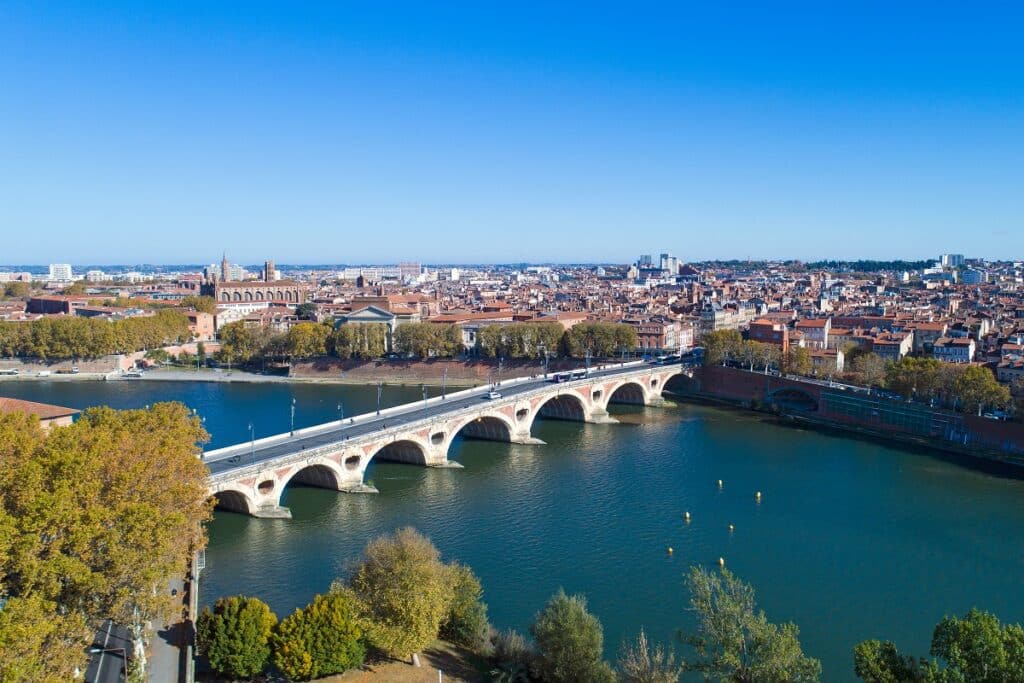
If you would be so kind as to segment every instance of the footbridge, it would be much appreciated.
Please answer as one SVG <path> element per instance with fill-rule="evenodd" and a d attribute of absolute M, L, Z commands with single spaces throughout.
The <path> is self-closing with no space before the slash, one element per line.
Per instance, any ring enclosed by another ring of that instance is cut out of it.
<path fill-rule="evenodd" d="M 448 458 L 449 447 L 457 437 L 542 445 L 530 432 L 537 418 L 568 420 L 590 423 L 615 423 L 608 413 L 610 403 L 656 405 L 662 402 L 662 391 L 669 380 L 680 374 L 692 375 L 691 369 L 677 362 L 669 365 L 634 362 L 592 368 L 584 377 L 555 383 L 553 376 L 510 379 L 493 388 L 500 396 L 491 395 L 492 386 L 470 389 L 366 414 L 207 452 L 202 456 L 209 468 L 209 491 L 220 507 L 258 517 L 290 517 L 290 511 L 280 504 L 284 490 L 292 483 L 347 492 L 377 492 L 363 480 L 367 468 L 374 459 L 437 467 L 462 467 Z"/>

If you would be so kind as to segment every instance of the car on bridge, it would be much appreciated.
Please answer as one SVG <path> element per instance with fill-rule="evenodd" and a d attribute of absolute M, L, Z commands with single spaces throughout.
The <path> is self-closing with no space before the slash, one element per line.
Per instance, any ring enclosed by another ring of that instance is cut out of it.
<path fill-rule="evenodd" d="M 484 397 L 489 400 L 493 400 L 502 398 L 502 393 L 495 391 L 489 391 Z"/>

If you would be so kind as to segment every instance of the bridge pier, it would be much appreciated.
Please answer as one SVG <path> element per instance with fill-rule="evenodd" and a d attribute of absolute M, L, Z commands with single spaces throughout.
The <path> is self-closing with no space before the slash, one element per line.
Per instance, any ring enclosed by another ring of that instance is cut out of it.
<path fill-rule="evenodd" d="M 249 515 L 256 518 L 279 519 L 291 519 L 292 515 L 290 509 L 286 507 L 278 505 L 266 505 L 255 508 Z"/>

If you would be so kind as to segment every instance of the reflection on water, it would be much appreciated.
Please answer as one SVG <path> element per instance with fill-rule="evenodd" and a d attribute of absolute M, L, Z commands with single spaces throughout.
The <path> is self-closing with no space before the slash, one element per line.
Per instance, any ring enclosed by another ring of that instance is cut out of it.
<path fill-rule="evenodd" d="M 209 527 L 210 543 L 201 590 L 202 602 L 241 592 L 263 596 L 280 616 L 305 603 L 343 573 L 372 536 L 411 524 L 430 536 L 446 556 L 468 563 L 481 577 L 496 626 L 525 628 L 546 598 L 560 587 L 585 594 L 605 626 L 608 656 L 643 626 L 652 637 L 671 643 L 678 628 L 691 626 L 681 575 L 691 564 L 715 565 L 719 557 L 757 588 L 759 601 L 772 620 L 797 622 L 806 651 L 822 659 L 827 681 L 853 681 L 851 649 L 864 638 L 891 638 L 905 651 L 926 653 L 934 624 L 945 615 L 979 607 L 994 611 L 1005 621 L 1024 621 L 1024 593 L 1018 586 L 1024 567 L 1024 481 L 968 468 L 928 454 L 767 423 L 750 414 L 686 405 L 661 409 L 612 406 L 620 425 L 588 425 L 550 420 L 536 423 L 533 435 L 548 443 L 539 447 L 457 439 L 450 455 L 466 469 L 437 469 L 382 462 L 372 464 L 368 474 L 380 490 L 379 495 L 349 494 L 292 486 L 285 495 L 293 520 L 260 520 L 219 512 Z M 376 403 L 375 388 L 131 383 L 63 383 L 64 396 L 41 383 L 0 383 L 0 396 L 16 386 L 23 398 L 82 407 L 101 402 L 123 407 L 172 398 L 200 407 L 215 438 L 225 442 L 253 411 L 268 433 L 288 428 L 286 406 L 294 390 L 301 406 L 297 419 L 326 420 L 338 400 L 367 409 Z"/>

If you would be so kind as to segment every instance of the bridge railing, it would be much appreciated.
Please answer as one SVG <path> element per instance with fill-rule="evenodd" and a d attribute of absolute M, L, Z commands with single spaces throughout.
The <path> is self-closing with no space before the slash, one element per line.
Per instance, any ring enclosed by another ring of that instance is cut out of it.
<path fill-rule="evenodd" d="M 207 451 L 203 455 L 204 461 L 209 462 L 221 460 L 262 448 L 287 442 L 294 439 L 321 434 L 364 422 L 415 411 L 419 409 L 468 397 L 477 394 L 481 395 L 491 390 L 490 385 L 483 385 L 445 394 L 418 401 L 382 409 L 379 413 L 375 411 L 296 430 L 292 432 L 286 432 Z M 654 366 L 642 360 L 596 366 L 592 370 L 608 369 L 611 365 L 618 368 L 645 367 L 654 370 L 658 366 Z M 536 381 L 536 375 L 503 380 L 500 386 Z M 591 381 L 591 376 L 577 380 L 571 380 L 561 385 L 565 387 L 583 385 Z M 533 394 L 518 395 L 517 400 Z M 537 392 L 543 392 L 547 387 L 539 387 Z M 412 425 L 406 424 L 401 427 L 407 429 Z"/>

